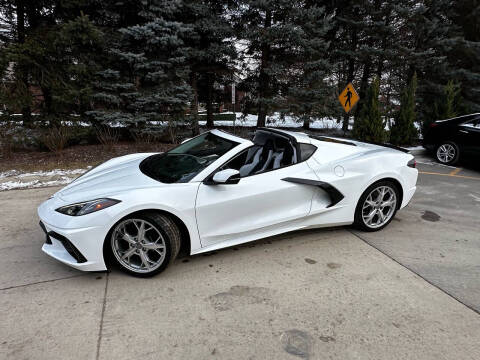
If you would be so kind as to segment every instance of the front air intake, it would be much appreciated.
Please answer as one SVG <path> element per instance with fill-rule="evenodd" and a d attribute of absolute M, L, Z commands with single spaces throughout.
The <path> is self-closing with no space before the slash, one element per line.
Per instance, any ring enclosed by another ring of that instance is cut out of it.
<path fill-rule="evenodd" d="M 62 244 L 65 249 L 77 262 L 78 263 L 83 263 L 88 261 L 75 246 L 65 237 L 64 236 L 52 231 L 49 231 L 47 235 L 57 240 Z"/>

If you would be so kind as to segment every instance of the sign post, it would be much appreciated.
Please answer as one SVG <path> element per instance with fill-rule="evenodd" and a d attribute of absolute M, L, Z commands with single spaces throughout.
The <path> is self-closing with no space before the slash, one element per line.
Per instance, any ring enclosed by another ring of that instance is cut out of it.
<path fill-rule="evenodd" d="M 340 94 L 338 98 L 340 102 L 346 113 L 349 113 L 351 110 L 359 100 L 359 96 L 353 86 L 350 82 Z"/>

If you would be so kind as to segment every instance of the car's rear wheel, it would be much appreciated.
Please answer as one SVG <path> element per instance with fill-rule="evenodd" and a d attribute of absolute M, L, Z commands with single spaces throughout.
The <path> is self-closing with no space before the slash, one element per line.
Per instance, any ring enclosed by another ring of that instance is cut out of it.
<path fill-rule="evenodd" d="M 168 216 L 163 214 L 150 212 L 138 214 L 122 220 L 115 225 L 110 233 L 110 249 L 113 256 L 112 257 L 121 270 L 133 275 L 143 277 L 147 277 L 152 276 L 161 272 L 176 258 L 180 248 L 180 232 L 174 221 Z"/>
<path fill-rule="evenodd" d="M 400 199 L 399 195 L 399 191 L 396 185 L 392 181 L 380 181 L 370 186 L 361 196 L 356 208 L 354 225 L 361 230 L 372 232 L 380 230 L 388 225 L 395 215 L 398 207 L 398 203 Z"/>
<path fill-rule="evenodd" d="M 459 148 L 454 142 L 445 142 L 436 147 L 436 158 L 440 163 L 448 165 L 452 165 L 458 162 L 459 156 L 460 155 Z"/>

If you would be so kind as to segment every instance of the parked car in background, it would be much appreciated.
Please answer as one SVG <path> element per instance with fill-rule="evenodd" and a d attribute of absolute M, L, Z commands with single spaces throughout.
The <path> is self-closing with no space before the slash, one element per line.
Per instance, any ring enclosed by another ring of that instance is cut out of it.
<path fill-rule="evenodd" d="M 477 113 L 449 119 L 436 121 L 432 123 L 424 135 L 423 146 L 434 154 L 436 158 L 440 163 L 450 165 L 457 163 L 460 158 L 475 158 L 480 159 L 480 113 Z"/>

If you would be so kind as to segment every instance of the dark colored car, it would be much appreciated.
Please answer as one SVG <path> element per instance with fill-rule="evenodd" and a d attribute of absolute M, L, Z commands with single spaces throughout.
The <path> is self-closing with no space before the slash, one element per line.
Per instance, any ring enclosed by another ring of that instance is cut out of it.
<path fill-rule="evenodd" d="M 434 154 L 437 160 L 441 163 L 451 165 L 456 163 L 461 158 L 471 158 L 480 159 L 480 113 L 477 113 L 449 119 L 436 121 L 431 124 L 424 135 L 423 146 Z"/>

